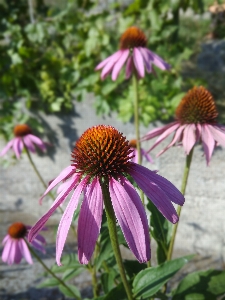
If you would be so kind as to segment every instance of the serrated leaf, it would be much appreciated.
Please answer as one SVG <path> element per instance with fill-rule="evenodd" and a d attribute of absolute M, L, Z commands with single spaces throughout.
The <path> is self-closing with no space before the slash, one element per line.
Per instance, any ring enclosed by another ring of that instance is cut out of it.
<path fill-rule="evenodd" d="M 170 261 L 166 262 L 160 265 L 155 267 L 149 268 L 140 272 L 135 278 L 133 282 L 133 292 L 136 298 L 139 299 L 144 299 L 153 295 L 160 290 L 160 288 L 184 266 L 193 256 L 187 256 L 185 257 L 180 258 Z"/>

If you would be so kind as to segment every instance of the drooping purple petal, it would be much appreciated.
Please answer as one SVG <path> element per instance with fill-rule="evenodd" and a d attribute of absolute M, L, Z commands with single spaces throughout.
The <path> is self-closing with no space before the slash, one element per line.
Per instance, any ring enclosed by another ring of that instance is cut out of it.
<path fill-rule="evenodd" d="M 87 264 L 89 261 L 94 251 L 95 246 L 97 239 L 99 235 L 101 225 L 103 208 L 103 197 L 101 187 L 98 179 L 96 177 L 93 181 L 86 189 L 79 216 L 78 225 L 78 257 L 81 264 Z"/>
<path fill-rule="evenodd" d="M 118 56 L 118 52 L 121 52 L 119 51 L 118 51 L 108 57 L 98 64 L 95 68 L 96 71 L 101 69 L 110 61 L 115 59 L 115 56 L 117 61 Z"/>
<path fill-rule="evenodd" d="M 173 186 L 165 189 L 165 177 L 163 181 L 162 177 L 142 166 L 134 165 L 129 173 L 134 179 L 139 186 L 147 196 L 153 203 L 166 219 L 167 218 L 170 222 L 174 223 L 178 222 L 178 216 L 171 202 L 178 202 L 183 204 L 184 198 L 182 194 L 180 193 L 179 197 L 174 197 L 170 200 L 169 195 L 177 194 L 178 190 L 170 183 Z M 159 176 L 157 183 L 155 176 Z M 143 172 L 143 169 L 146 169 L 145 172 Z M 166 184 L 169 185 L 167 181 Z M 146 177 L 146 173 L 148 174 Z M 162 186 L 160 183 L 162 182 Z"/>
<path fill-rule="evenodd" d="M 145 73 L 144 64 L 143 58 L 141 53 L 139 49 L 135 47 L 134 46 L 133 53 L 133 61 L 138 74 L 140 78 L 143 78 Z"/>
<path fill-rule="evenodd" d="M 119 59 L 122 56 L 123 52 L 124 51 L 120 50 L 118 51 L 111 56 L 110 60 L 108 60 L 108 61 L 102 70 L 101 74 L 101 78 L 102 80 L 105 79 L 105 78 L 111 71 L 114 65 Z"/>
<path fill-rule="evenodd" d="M 43 151 L 46 150 L 46 146 L 44 142 L 38 137 L 34 135 L 30 134 L 26 135 L 28 136 L 31 142 L 32 142 L 37 146 Z"/>
<path fill-rule="evenodd" d="M 152 62 L 153 63 L 159 68 L 163 70 L 167 70 L 171 68 L 169 64 L 164 61 L 163 59 L 153 52 L 146 48 L 147 53 L 148 51 L 149 58 Z"/>
<path fill-rule="evenodd" d="M 57 201 L 54 202 L 54 204 L 44 216 L 36 222 L 36 223 L 30 230 L 28 234 L 28 238 L 29 242 L 33 242 L 32 241 L 43 227 L 48 220 L 49 218 L 60 205 L 65 199 L 74 187 L 77 184 L 75 183 L 73 184 L 71 184 L 71 185 L 68 189 L 62 196 L 61 194 L 57 197 Z M 58 197 L 61 196 L 60 198 Z"/>
<path fill-rule="evenodd" d="M 6 154 L 12 146 L 14 142 L 14 139 L 12 139 L 12 140 L 8 142 L 6 146 L 4 147 L 0 153 L 0 156 L 2 156 Z"/>
<path fill-rule="evenodd" d="M 16 155 L 17 159 L 19 159 L 21 154 L 21 146 L 20 146 L 22 142 L 21 139 L 22 138 L 17 137 L 15 139 L 14 137 L 13 144 L 13 148 L 14 152 Z"/>
<path fill-rule="evenodd" d="M 202 142 L 204 150 L 204 151 L 206 158 L 207 164 L 208 166 L 210 161 L 215 145 L 215 141 L 213 136 L 208 127 L 208 125 L 204 124 L 202 126 Z"/>
<path fill-rule="evenodd" d="M 142 155 L 148 162 L 153 163 L 153 160 L 149 154 L 143 149 L 141 149 L 141 153 Z M 136 161 L 135 163 L 137 163 Z"/>
<path fill-rule="evenodd" d="M 64 169 L 63 170 L 51 183 L 46 190 L 43 195 L 40 199 L 39 201 L 41 202 L 42 200 L 48 193 L 50 191 L 61 181 L 67 177 L 71 175 L 75 172 L 75 170 L 74 166 L 69 166 Z"/>
<path fill-rule="evenodd" d="M 138 47 L 138 48 L 140 51 L 144 60 L 144 62 L 147 72 L 150 73 L 152 72 L 152 64 L 150 59 L 149 61 L 149 57 L 148 54 L 147 49 L 142 47 Z"/>
<path fill-rule="evenodd" d="M 207 125 L 208 128 L 212 134 L 214 138 L 218 143 L 224 147 L 225 147 L 225 132 L 223 132 L 221 128 L 219 126 Z"/>
<path fill-rule="evenodd" d="M 20 240 L 16 240 L 14 241 L 15 245 L 15 250 L 14 263 L 19 264 L 22 258 L 22 253 L 19 246 Z"/>
<path fill-rule="evenodd" d="M 119 59 L 118 60 L 115 64 L 112 71 L 112 80 L 114 81 L 116 80 L 118 76 L 120 71 L 125 63 L 129 55 L 129 49 L 125 49 L 127 50 L 123 50 L 123 52 Z"/>
<path fill-rule="evenodd" d="M 19 240 L 19 245 L 18 243 L 21 252 L 23 256 L 29 264 L 33 264 L 33 261 L 29 250 L 27 246 L 25 241 L 22 239 Z"/>
<path fill-rule="evenodd" d="M 168 128 L 162 132 L 162 133 L 158 138 L 153 145 L 148 151 L 149 153 L 152 150 L 165 139 L 173 132 L 177 131 L 175 130 L 181 125 L 177 122 L 173 122 L 175 123 L 171 123 L 169 127 L 168 125 Z"/>
<path fill-rule="evenodd" d="M 194 124 L 187 124 L 183 132 L 183 138 L 182 140 L 184 149 L 186 154 L 188 155 L 195 144 L 196 142 L 196 125 Z"/>
<path fill-rule="evenodd" d="M 79 200 L 80 195 L 84 188 L 85 188 L 88 178 L 89 177 L 85 177 L 79 184 L 76 188 L 64 212 L 60 222 L 59 225 L 57 233 L 56 242 L 56 261 L 59 266 L 61 265 L 60 259 L 61 257 L 64 246 L 68 233 L 72 220 L 75 209 L 76 210 Z"/>
<path fill-rule="evenodd" d="M 126 79 L 130 78 L 131 75 L 133 71 L 133 61 L 132 56 L 129 56 L 126 63 L 126 70 L 125 68 Z"/>
<path fill-rule="evenodd" d="M 45 254 L 46 252 L 46 251 L 42 244 L 37 242 L 36 238 L 35 241 L 34 239 L 31 243 L 33 247 Z"/>
<path fill-rule="evenodd" d="M 9 237 L 9 234 L 8 236 L 7 234 L 8 238 L 6 241 L 5 239 L 4 246 L 2 254 L 2 261 L 8 263 L 10 255 L 11 252 L 10 252 L 12 245 L 13 240 Z"/>
<path fill-rule="evenodd" d="M 142 136 L 141 141 L 145 141 L 153 138 L 160 135 L 161 134 L 165 131 L 173 126 L 173 125 L 178 124 L 177 120 L 176 122 L 173 122 L 167 125 L 163 126 L 159 128 L 155 128 L 149 132 L 143 137 Z"/>
<path fill-rule="evenodd" d="M 167 193 L 168 198 L 174 203 L 182 206 L 184 204 L 185 200 L 184 196 L 183 195 L 170 181 L 163 177 L 159 175 L 154 171 L 152 171 L 145 167 L 137 164 L 133 164 L 132 170 L 130 174 L 133 178 L 133 174 L 135 174 L 136 179 L 139 176 L 143 176 L 148 180 L 154 183 L 159 186 L 159 188 L 163 190 L 166 195 Z"/>
<path fill-rule="evenodd" d="M 115 212 L 115 214 L 123 233 L 129 247 L 134 254 L 140 263 L 147 262 L 150 258 L 150 240 L 149 236 L 148 227 L 147 217 L 145 213 L 144 209 L 139 196 L 133 187 L 124 179 L 123 185 L 122 185 L 112 177 L 109 182 L 109 189 L 113 207 Z"/>
<path fill-rule="evenodd" d="M 28 150 L 34 153 L 35 152 L 35 148 L 33 143 L 30 138 L 30 135 L 27 135 L 23 137 L 23 141 L 26 146 Z"/>

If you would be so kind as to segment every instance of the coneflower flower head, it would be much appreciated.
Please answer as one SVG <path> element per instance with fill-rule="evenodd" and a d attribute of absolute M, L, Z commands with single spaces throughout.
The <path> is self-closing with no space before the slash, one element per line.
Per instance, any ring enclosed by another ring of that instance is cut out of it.
<path fill-rule="evenodd" d="M 12 148 L 17 158 L 18 159 L 19 159 L 21 154 L 24 147 L 25 146 L 29 151 L 34 152 L 35 152 L 35 146 L 37 146 L 40 150 L 45 151 L 46 147 L 45 143 L 38 137 L 32 134 L 32 131 L 30 127 L 26 124 L 19 124 L 15 126 L 13 130 L 14 134 L 15 137 L 10 141 L 7 144 L 0 153 L 0 157 L 4 155 L 8 152 L 10 148 Z"/>
<path fill-rule="evenodd" d="M 120 50 L 116 52 L 98 64 L 95 70 L 100 70 L 102 68 L 101 79 L 105 79 L 107 75 L 109 75 L 112 71 L 112 80 L 116 80 L 123 66 L 126 65 L 126 78 L 129 78 L 133 72 L 136 72 L 138 78 L 143 78 L 145 74 L 145 68 L 148 73 L 153 72 L 153 68 L 152 64 L 163 70 L 168 70 L 170 67 L 165 61 L 156 54 L 147 48 L 147 39 L 143 32 L 137 27 L 134 26 L 127 29 L 122 35 L 120 41 Z"/>
<path fill-rule="evenodd" d="M 133 152 L 132 151 L 131 159 L 134 163 L 138 163 L 138 157 L 137 144 L 137 140 L 135 139 L 133 139 L 129 141 L 129 145 Z M 150 155 L 142 148 L 141 149 L 141 153 L 142 157 L 144 157 L 148 162 L 153 163 L 153 161 Z"/>
<path fill-rule="evenodd" d="M 21 262 L 22 257 L 24 257 L 29 264 L 33 263 L 30 252 L 25 241 L 26 237 L 27 239 L 28 232 L 31 227 L 27 226 L 20 222 L 16 222 L 11 225 L 8 229 L 8 233 L 3 240 L 2 245 L 3 243 L 4 247 L 2 254 L 2 260 L 10 265 L 14 264 L 15 263 L 17 264 Z M 44 244 L 45 246 L 45 240 L 41 235 L 37 235 L 36 239 L 31 243 L 35 248 L 45 253 Z"/>
<path fill-rule="evenodd" d="M 34 238 L 57 208 L 60 205 L 66 200 L 71 191 L 74 191 L 61 219 L 58 229 L 56 243 L 56 260 L 58 265 L 60 265 L 60 260 L 68 232 L 70 226 L 73 218 L 73 214 L 78 205 L 81 192 L 85 193 L 83 199 L 78 220 L 78 256 L 80 263 L 87 264 L 93 253 L 96 241 L 100 231 L 103 209 L 103 195 L 101 184 L 105 184 L 109 192 L 114 212 L 129 247 L 140 263 L 150 260 L 150 241 L 147 217 L 139 195 L 131 184 L 126 178 L 128 174 L 132 176 L 139 186 L 157 207 L 165 217 L 175 224 L 179 220 L 171 201 L 177 204 L 183 205 L 184 201 L 184 197 L 169 181 L 144 167 L 134 163 L 130 160 L 132 151 L 126 138 L 112 126 L 99 125 L 92 127 L 84 132 L 80 138 L 76 143 L 72 153 L 72 164 L 61 172 L 50 184 L 41 199 L 52 189 L 59 183 L 62 182 L 61 188 L 58 195 L 49 211 L 33 226 L 29 234 L 29 241 Z"/>
<path fill-rule="evenodd" d="M 160 136 L 149 150 L 150 151 L 163 141 L 167 137 L 174 132 L 174 136 L 170 144 L 161 151 L 159 152 L 158 156 L 160 155 L 177 143 L 182 143 L 186 154 L 189 154 L 191 150 L 197 142 L 201 142 L 203 146 L 207 164 L 209 164 L 213 151 L 216 145 L 219 144 L 225 147 L 225 126 L 219 125 L 216 120 L 218 114 L 215 102 L 210 92 L 201 86 L 192 88 L 182 99 L 175 112 L 176 121 L 160 128 L 154 129 L 144 136 L 142 140 L 148 140 L 157 136 Z"/>

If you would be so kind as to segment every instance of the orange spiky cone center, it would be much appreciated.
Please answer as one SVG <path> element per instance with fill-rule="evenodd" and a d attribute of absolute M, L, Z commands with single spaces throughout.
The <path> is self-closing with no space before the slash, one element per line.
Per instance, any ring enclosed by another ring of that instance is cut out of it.
<path fill-rule="evenodd" d="M 29 126 L 25 124 L 19 124 L 15 126 L 14 129 L 14 135 L 17 137 L 21 137 L 26 136 L 26 135 L 31 133 L 32 132 Z"/>
<path fill-rule="evenodd" d="M 147 40 L 144 33 L 138 28 L 133 26 L 133 27 L 128 28 L 123 34 L 120 39 L 120 49 L 132 49 L 135 47 L 146 47 L 147 43 Z"/>
<path fill-rule="evenodd" d="M 201 86 L 199 87 L 195 87 L 188 91 L 188 92 L 183 98 L 177 108 L 175 114 L 177 119 L 183 124 L 196 124 L 198 123 L 203 124 L 207 123 L 208 124 L 212 124 L 216 122 L 216 118 L 218 115 L 214 99 L 210 92 Z"/>
<path fill-rule="evenodd" d="M 72 153 L 72 158 L 73 164 L 76 168 L 77 171 L 83 174 L 91 176 L 104 177 L 112 177 L 117 178 L 125 172 L 126 173 L 130 164 L 130 158 L 129 154 L 133 152 L 132 151 L 129 146 L 129 144 L 125 137 L 112 126 L 99 125 L 92 127 L 85 131 L 77 142 Z"/>
<path fill-rule="evenodd" d="M 8 234 L 13 238 L 17 239 L 25 237 L 26 233 L 27 233 L 27 229 L 25 225 L 23 223 L 17 222 L 18 223 L 13 223 L 8 229 Z"/>

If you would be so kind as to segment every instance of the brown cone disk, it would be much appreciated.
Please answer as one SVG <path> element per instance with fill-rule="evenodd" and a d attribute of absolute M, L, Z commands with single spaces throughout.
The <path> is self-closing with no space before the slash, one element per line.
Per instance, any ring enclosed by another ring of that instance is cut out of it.
<path fill-rule="evenodd" d="M 137 143 L 136 139 L 132 139 L 131 141 L 130 139 L 129 146 L 133 148 L 137 148 Z"/>
<path fill-rule="evenodd" d="M 18 124 L 20 125 L 16 125 L 14 128 L 14 135 L 18 137 L 21 137 L 26 136 L 26 135 L 31 133 L 32 132 L 29 126 L 25 124 Z"/>
<path fill-rule="evenodd" d="M 124 32 L 120 39 L 120 49 L 132 49 L 135 47 L 146 47 L 147 43 L 147 40 L 144 34 L 141 30 L 136 27 L 130 27 Z"/>
<path fill-rule="evenodd" d="M 118 178 L 122 173 L 127 171 L 130 164 L 130 159 L 129 155 L 132 151 L 129 146 L 128 142 L 124 136 L 113 127 L 102 125 L 92 127 L 85 131 L 76 144 L 72 153 L 72 157 L 73 165 L 83 174 L 92 176 L 103 177 L 111 177 Z"/>
<path fill-rule="evenodd" d="M 27 230 L 26 226 L 22 223 L 18 222 L 17 223 L 13 223 L 8 229 L 8 234 L 13 238 L 17 238 L 17 239 L 25 237 Z"/>
<path fill-rule="evenodd" d="M 216 118 L 218 114 L 215 103 L 213 97 L 208 90 L 201 86 L 199 87 L 195 87 L 188 91 L 188 92 L 183 98 L 177 108 L 175 114 L 177 119 L 183 124 L 188 124 L 192 123 L 197 124 L 197 123 L 204 124 L 204 123 L 211 124 L 216 122 Z"/>

